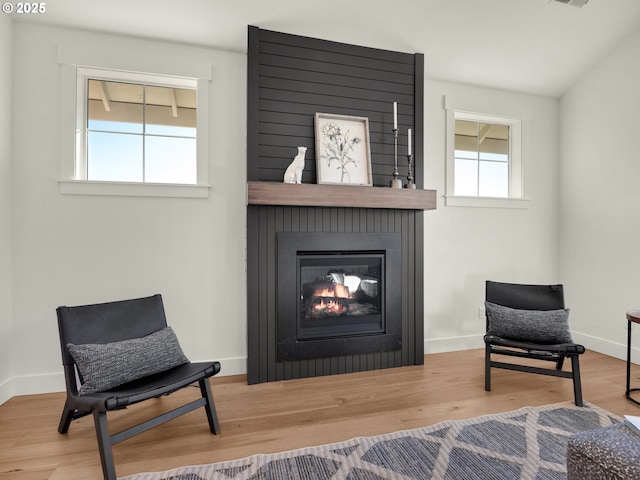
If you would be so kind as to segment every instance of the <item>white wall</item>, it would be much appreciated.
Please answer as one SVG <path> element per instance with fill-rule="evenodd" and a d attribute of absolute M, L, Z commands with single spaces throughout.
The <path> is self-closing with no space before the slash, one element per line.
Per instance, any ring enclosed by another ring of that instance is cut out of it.
<path fill-rule="evenodd" d="M 11 253 L 12 224 L 11 201 L 11 111 L 12 103 L 11 99 L 12 79 L 12 41 L 13 25 L 9 15 L 1 15 L 0 20 L 0 313 L 0 404 L 11 396 L 8 391 L 12 369 L 11 351 L 12 327 L 12 289 L 11 274 L 12 270 Z"/>
<path fill-rule="evenodd" d="M 245 371 L 246 345 L 245 213 L 246 191 L 246 56 L 241 54 L 18 23 L 14 24 L 13 42 L 15 82 L 13 86 L 14 111 L 13 200 L 14 227 L 13 258 L 13 328 L 10 351 L 16 360 L 11 374 L 14 388 L 23 393 L 64 389 L 55 310 L 61 304 L 74 305 L 162 293 L 169 324 L 173 326 L 189 359 L 196 360 L 219 359 L 226 375 Z M 210 86 L 209 172 L 211 187 L 209 199 L 156 198 L 61 195 L 58 190 L 60 137 L 74 133 L 60 130 L 60 66 L 57 62 L 58 44 L 98 45 L 107 41 L 160 60 L 168 55 L 201 59 L 213 65 L 213 79 Z M 3 207 L 1 221 L 8 215 Z M 4 232 L 0 244 L 6 244 Z M 0 284 L 7 282 L 4 273 Z"/>
<path fill-rule="evenodd" d="M 438 190 L 438 209 L 425 213 L 425 353 L 483 347 L 482 335 L 485 331 L 485 319 L 479 318 L 478 309 L 483 308 L 485 280 L 528 283 L 552 283 L 558 281 L 557 203 L 558 199 L 557 151 L 558 139 L 558 102 L 554 99 L 442 82 L 427 81 L 425 87 L 425 188 Z M 525 196 L 530 199 L 529 209 L 454 207 L 444 205 L 445 177 L 445 111 L 443 107 L 445 95 L 484 100 L 488 104 L 507 105 L 531 112 L 529 144 L 525 166 L 527 180 Z"/>
<path fill-rule="evenodd" d="M 571 316 L 584 336 L 580 338 L 586 346 L 620 358 L 626 358 L 626 311 L 640 306 L 640 154 L 634 144 L 640 132 L 640 30 L 624 41 L 563 97 L 560 104 L 561 119 L 560 168 L 560 272 L 562 280 L 570 287 Z"/>
<path fill-rule="evenodd" d="M 9 376 L 16 393 L 63 390 L 55 311 L 56 306 L 105 301 L 160 292 L 164 297 L 169 321 L 176 330 L 188 356 L 195 360 L 220 359 L 225 374 L 244 372 L 246 353 L 245 203 L 246 161 L 246 55 L 18 23 L 14 25 L 14 102 L 21 107 L 14 111 L 13 202 L 13 313 L 11 350 L 17 361 Z M 438 210 L 425 212 L 425 344 L 427 352 L 481 347 L 485 321 L 478 318 L 478 309 L 483 305 L 485 279 L 530 282 L 558 281 L 557 190 L 558 105 L 553 99 L 434 81 L 425 82 L 425 187 L 438 190 Z M 72 43 L 114 42 L 148 55 L 161 57 L 165 53 L 211 57 L 215 72 L 211 88 L 210 162 L 211 194 L 208 200 L 60 195 L 58 191 L 60 132 L 60 67 L 56 62 L 57 45 Z M 445 207 L 442 197 L 445 184 L 445 126 L 444 95 L 479 97 L 499 103 L 514 103 L 532 112 L 529 156 L 527 161 L 530 207 L 524 210 Z"/>

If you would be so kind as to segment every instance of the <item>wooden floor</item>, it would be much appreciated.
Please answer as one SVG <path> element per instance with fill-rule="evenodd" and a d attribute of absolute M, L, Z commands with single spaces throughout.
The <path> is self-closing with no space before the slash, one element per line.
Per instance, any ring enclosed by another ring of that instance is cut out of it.
<path fill-rule="evenodd" d="M 119 476 L 239 458 L 257 453 L 268 453 L 430 425 L 448 419 L 461 419 L 516 409 L 528 405 L 540 405 L 573 400 L 571 380 L 493 369 L 492 392 L 485 392 L 483 370 L 484 350 L 425 355 L 425 365 L 317 378 L 263 384 L 248 386 L 244 376 L 216 377 L 212 382 L 222 433 L 216 436 L 210 434 L 204 411 L 199 409 L 115 446 L 116 470 Z M 86 417 L 73 422 L 68 435 L 57 434 L 57 427 L 64 400 L 64 393 L 14 397 L 0 407 L 0 479 L 31 480 L 74 480 L 101 479 L 101 471 L 92 417 Z M 588 351 L 581 359 L 584 399 L 618 415 L 629 414 L 640 415 L 640 409 L 624 399 L 626 365 L 623 361 Z M 113 431 L 156 412 L 175 406 L 176 401 L 198 396 L 198 388 L 188 388 L 171 396 L 141 404 L 124 411 L 109 414 Z M 633 384 L 640 384 L 640 367 L 634 367 Z"/>

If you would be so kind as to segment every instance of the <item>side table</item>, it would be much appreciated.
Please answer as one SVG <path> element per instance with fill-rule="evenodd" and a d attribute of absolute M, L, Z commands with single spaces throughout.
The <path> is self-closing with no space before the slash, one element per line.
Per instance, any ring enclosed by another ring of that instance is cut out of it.
<path fill-rule="evenodd" d="M 640 406 L 640 402 L 636 400 L 631 397 L 631 392 L 640 391 L 640 388 L 630 388 L 631 364 L 631 341 L 632 323 L 640 323 L 640 310 L 633 310 L 626 313 L 626 317 L 628 321 L 627 351 L 627 360 L 626 383 L 626 398 L 635 404 Z"/>

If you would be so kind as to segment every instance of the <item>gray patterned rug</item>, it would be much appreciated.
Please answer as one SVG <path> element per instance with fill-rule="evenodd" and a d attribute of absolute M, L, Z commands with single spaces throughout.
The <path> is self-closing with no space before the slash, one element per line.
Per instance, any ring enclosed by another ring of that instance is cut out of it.
<path fill-rule="evenodd" d="M 326 479 L 339 480 L 428 479 L 471 480 L 504 479 L 557 480 L 566 479 L 565 457 L 568 437 L 573 433 L 618 423 L 622 419 L 589 403 L 581 409 L 570 402 L 539 407 L 526 407 L 515 411 L 458 421 L 447 421 L 428 427 L 371 437 L 356 438 L 343 442 L 266 455 L 257 455 L 237 460 L 205 465 L 184 467 L 164 472 L 136 474 L 122 480 L 312 480 Z"/>

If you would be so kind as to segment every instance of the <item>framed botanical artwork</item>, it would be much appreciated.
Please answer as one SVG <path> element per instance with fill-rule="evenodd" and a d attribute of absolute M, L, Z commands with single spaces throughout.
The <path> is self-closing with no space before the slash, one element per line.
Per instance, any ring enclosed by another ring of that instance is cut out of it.
<path fill-rule="evenodd" d="M 372 186 L 371 159 L 369 132 L 369 122 L 367 117 L 361 117 L 322 113 L 315 113 L 315 143 L 317 184 L 357 185 Z"/>

